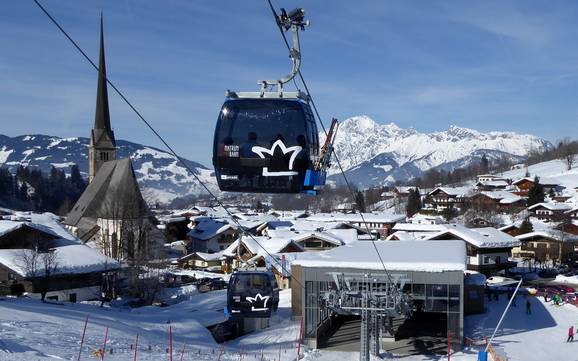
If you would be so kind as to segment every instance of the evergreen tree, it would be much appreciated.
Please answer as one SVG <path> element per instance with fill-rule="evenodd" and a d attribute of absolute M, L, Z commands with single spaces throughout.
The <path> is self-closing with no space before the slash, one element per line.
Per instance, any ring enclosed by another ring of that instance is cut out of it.
<path fill-rule="evenodd" d="M 528 196 L 528 206 L 530 206 L 543 202 L 545 197 L 543 186 L 539 183 L 539 178 L 536 176 L 534 179 L 534 185 L 529 189 Z"/>
<path fill-rule="evenodd" d="M 533 226 L 529 218 L 530 217 L 526 217 L 521 224 L 519 230 L 520 234 L 524 234 L 528 233 L 533 232 Z"/>
<path fill-rule="evenodd" d="M 485 154 L 483 154 L 483 155 L 480 162 L 480 172 L 483 174 L 487 174 L 489 171 L 489 161 Z"/>
<path fill-rule="evenodd" d="M 365 198 L 363 194 L 363 192 L 359 191 L 356 193 L 355 200 L 355 201 L 359 211 L 361 212 L 365 212 L 366 210 Z"/>
<path fill-rule="evenodd" d="M 419 190 L 416 187 L 415 191 L 414 189 L 410 189 L 407 203 L 406 212 L 406 216 L 410 217 L 419 212 L 420 209 L 422 208 L 421 197 Z"/>

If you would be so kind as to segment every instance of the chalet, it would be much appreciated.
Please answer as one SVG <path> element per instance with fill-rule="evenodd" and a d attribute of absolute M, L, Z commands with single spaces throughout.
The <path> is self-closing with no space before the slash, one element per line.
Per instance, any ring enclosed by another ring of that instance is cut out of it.
<path fill-rule="evenodd" d="M 357 234 L 355 230 L 351 229 L 349 230 L 314 231 L 300 231 L 282 230 L 270 231 L 269 236 L 273 238 L 279 238 L 290 239 L 302 247 L 304 251 L 318 251 L 331 249 L 353 241 L 357 241 Z M 337 234 L 338 234 L 346 240 L 341 239 Z"/>
<path fill-rule="evenodd" d="M 434 207 L 438 209 L 453 208 L 460 208 L 466 203 L 467 197 L 473 190 L 472 187 L 438 187 L 428 194 Z"/>
<path fill-rule="evenodd" d="M 500 176 L 488 174 L 483 174 L 481 175 L 477 175 L 476 180 L 477 183 L 484 183 L 498 181 L 507 181 L 508 180 Z"/>
<path fill-rule="evenodd" d="M 547 221 L 557 221 L 562 219 L 566 216 L 566 212 L 571 210 L 572 208 L 571 204 L 564 203 L 542 202 L 529 207 L 528 206 L 528 211 L 532 212 L 538 220 Z"/>
<path fill-rule="evenodd" d="M 179 266 L 183 268 L 198 269 L 215 272 L 221 272 L 226 270 L 226 257 L 220 252 L 214 253 L 195 252 L 181 257 L 178 261 Z"/>
<path fill-rule="evenodd" d="M 525 177 L 515 181 L 512 183 L 516 188 L 515 194 L 525 197 L 528 196 L 529 190 L 535 185 L 534 178 L 529 177 Z M 557 180 L 544 178 L 540 178 L 539 181 L 543 188 L 545 193 L 550 193 L 551 190 L 555 192 L 560 190 L 560 184 Z"/>
<path fill-rule="evenodd" d="M 417 213 L 408 220 L 412 224 L 425 224 L 429 225 L 436 224 L 441 224 L 446 223 L 443 217 L 435 215 L 426 215 L 419 213 Z"/>
<path fill-rule="evenodd" d="M 480 175 L 477 177 L 477 181 L 475 185 L 478 190 L 483 191 L 487 191 L 504 190 L 510 186 L 511 182 L 510 180 L 501 177 L 490 175 Z"/>
<path fill-rule="evenodd" d="M 475 193 L 468 197 L 468 202 L 472 208 L 485 211 L 494 211 L 496 210 L 505 211 L 521 209 L 525 207 L 525 199 L 519 196 L 506 191 L 500 190 L 502 191 L 483 191 Z"/>
<path fill-rule="evenodd" d="M 578 236 L 559 231 L 536 231 L 516 236 L 521 241 L 521 246 L 516 248 L 512 252 L 514 257 L 533 259 L 543 262 L 551 261 L 565 263 L 573 261 L 575 252 L 574 247 L 578 240 Z"/>
<path fill-rule="evenodd" d="M 75 302 L 100 298 L 103 292 L 113 295 L 115 291 L 112 287 L 116 272 L 121 268 L 120 264 L 114 260 L 105 256 L 96 250 L 85 245 L 79 240 L 66 231 L 58 222 L 57 217 L 51 214 L 31 214 L 31 222 L 0 220 L 0 294 L 13 294 L 18 295 L 25 292 L 32 297 L 40 297 L 45 294 L 46 299 Z"/>
<path fill-rule="evenodd" d="M 467 266 L 469 270 L 477 271 L 486 275 L 491 275 L 501 270 L 511 268 L 516 266 L 515 262 L 509 262 L 513 247 L 521 245 L 519 240 L 492 227 L 480 228 L 467 228 L 463 226 L 454 224 L 448 224 L 445 229 L 424 239 L 429 240 L 460 240 L 466 242 L 467 260 Z"/>
<path fill-rule="evenodd" d="M 400 214 L 385 213 L 376 212 L 372 213 L 363 213 L 361 216 L 359 213 L 353 214 L 342 214 L 320 213 L 309 216 L 307 220 L 316 222 L 333 223 L 347 223 L 363 230 L 368 230 L 374 234 L 388 234 L 389 232 L 397 222 L 404 220 L 407 216 Z"/>
<path fill-rule="evenodd" d="M 241 237 L 221 253 L 227 260 L 227 269 L 232 270 L 240 266 L 238 256 L 244 265 L 259 267 L 267 267 L 272 269 L 280 288 L 288 288 L 290 279 L 290 272 L 287 272 L 287 268 L 284 264 L 285 258 L 294 253 L 302 252 L 305 250 L 298 244 L 291 239 L 281 238 L 257 237 Z"/>
<path fill-rule="evenodd" d="M 187 239 L 188 243 L 187 248 L 189 252 L 216 252 L 224 250 L 235 241 L 239 234 L 238 226 L 230 223 L 227 220 L 215 219 L 207 217 L 197 217 L 192 221 L 193 225 L 192 229 L 187 234 Z"/>

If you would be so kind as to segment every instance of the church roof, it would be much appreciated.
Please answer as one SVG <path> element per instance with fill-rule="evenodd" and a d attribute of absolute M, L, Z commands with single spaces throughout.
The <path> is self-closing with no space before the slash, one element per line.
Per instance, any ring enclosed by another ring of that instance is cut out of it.
<path fill-rule="evenodd" d="M 100 142 L 104 142 L 104 144 L 98 144 L 107 147 L 115 148 L 115 142 L 114 133 L 111 128 L 110 119 L 108 98 L 106 74 L 105 52 L 104 47 L 103 22 L 102 16 L 101 14 L 100 39 L 99 72 L 97 86 L 97 95 L 94 128 L 91 135 L 91 139 L 94 145 Z"/>
<path fill-rule="evenodd" d="M 82 219 L 86 217 L 94 218 L 117 219 L 134 219 L 144 217 L 147 213 L 147 208 L 139 188 L 130 159 L 125 157 L 124 159 L 108 161 L 103 164 L 92 181 L 85 190 L 67 217 L 64 223 L 73 226 L 77 226 Z"/>

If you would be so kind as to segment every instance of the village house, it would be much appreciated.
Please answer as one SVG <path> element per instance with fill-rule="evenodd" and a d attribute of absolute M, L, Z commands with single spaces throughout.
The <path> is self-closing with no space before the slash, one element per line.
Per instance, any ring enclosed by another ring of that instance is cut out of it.
<path fill-rule="evenodd" d="M 29 296 L 39 298 L 44 294 L 46 299 L 51 300 L 76 302 L 101 298 L 103 294 L 114 295 L 116 273 L 122 268 L 118 262 L 85 245 L 65 230 L 54 214 L 30 214 L 30 221 L 0 220 L 0 294 L 20 295 L 25 291 Z"/>
<path fill-rule="evenodd" d="M 534 214 L 537 219 L 544 221 L 559 221 L 565 218 L 567 214 L 566 212 L 572 210 L 572 205 L 565 203 L 544 202 L 528 207 L 528 211 Z"/>
<path fill-rule="evenodd" d="M 487 191 L 504 190 L 510 186 L 511 182 L 510 180 L 498 176 L 492 175 L 477 175 L 477 181 L 475 185 L 478 191 Z"/>
<path fill-rule="evenodd" d="M 228 265 L 228 269 L 233 270 L 241 266 L 249 266 L 270 268 L 273 272 L 280 288 L 288 288 L 290 285 L 290 273 L 287 268 L 288 259 L 292 253 L 299 253 L 305 251 L 302 247 L 291 239 L 283 238 L 255 237 L 241 237 L 221 253 L 227 259 Z M 241 260 L 239 264 L 238 257 Z"/>
<path fill-rule="evenodd" d="M 549 231 L 536 231 L 516 236 L 522 244 L 512 250 L 513 257 L 516 257 L 536 260 L 540 262 L 552 261 L 556 263 L 568 263 L 574 260 L 575 249 L 575 244 L 578 240 L 578 236 L 573 235 L 566 232 L 551 230 Z"/>
<path fill-rule="evenodd" d="M 396 223 L 404 220 L 406 216 L 401 214 L 383 213 L 376 212 L 374 213 L 363 213 L 361 216 L 359 213 L 353 214 L 341 214 L 321 213 L 313 214 L 307 218 L 308 221 L 330 223 L 338 222 L 339 223 L 347 223 L 357 227 L 362 230 L 368 231 L 372 234 L 386 237 Z"/>
<path fill-rule="evenodd" d="M 194 252 L 180 258 L 178 261 L 179 267 L 187 269 L 195 269 L 208 271 L 215 272 L 225 272 L 229 271 L 227 265 L 227 258 L 220 252 L 214 253 Z"/>
<path fill-rule="evenodd" d="M 197 217 L 192 222 L 192 228 L 187 234 L 187 249 L 190 253 L 195 252 L 215 253 L 224 250 L 236 240 L 239 234 L 238 227 L 226 220 L 220 219 L 215 219 L 207 217 Z"/>
<path fill-rule="evenodd" d="M 516 190 L 514 193 L 520 196 L 527 197 L 530 189 L 535 186 L 534 178 L 528 177 L 524 177 L 513 182 L 512 185 L 516 186 Z M 544 193 L 556 192 L 560 190 L 559 181 L 552 179 L 543 178 L 539 178 L 539 184 L 543 187 Z"/>
<path fill-rule="evenodd" d="M 504 211 L 509 212 L 517 210 L 520 210 L 525 207 L 526 203 L 525 199 L 519 196 L 506 191 L 500 190 L 502 191 L 483 191 L 475 193 L 468 197 L 468 203 L 473 209 L 485 211 Z"/>
<path fill-rule="evenodd" d="M 478 228 L 467 228 L 463 226 L 455 224 L 448 224 L 446 229 L 424 238 L 426 240 L 460 240 L 466 242 L 467 269 L 482 273 L 488 276 L 492 275 L 501 270 L 511 268 L 516 266 L 515 262 L 509 262 L 513 247 L 521 245 L 519 240 L 492 227 Z"/>
<path fill-rule="evenodd" d="M 448 208 L 462 209 L 467 200 L 468 195 L 473 192 L 473 188 L 465 186 L 467 187 L 438 187 L 428 194 L 432 204 L 436 209 L 441 210 Z"/>

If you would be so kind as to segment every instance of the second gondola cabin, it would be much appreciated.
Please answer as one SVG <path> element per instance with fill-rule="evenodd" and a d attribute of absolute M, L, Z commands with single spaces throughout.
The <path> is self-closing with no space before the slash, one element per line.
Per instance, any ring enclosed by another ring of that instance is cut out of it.
<path fill-rule="evenodd" d="M 279 290 L 274 276 L 270 271 L 248 270 L 238 270 L 230 277 L 227 293 L 227 310 L 229 315 L 234 318 L 266 318 L 270 317 L 272 312 L 277 310 L 279 301 Z"/>
<path fill-rule="evenodd" d="M 300 193 L 313 190 L 315 185 L 309 177 L 319 156 L 319 142 L 316 123 L 306 95 L 302 93 L 241 93 L 227 92 L 227 98 L 220 111 L 214 137 L 213 161 L 219 188 L 224 191 L 256 193 Z"/>

